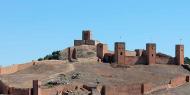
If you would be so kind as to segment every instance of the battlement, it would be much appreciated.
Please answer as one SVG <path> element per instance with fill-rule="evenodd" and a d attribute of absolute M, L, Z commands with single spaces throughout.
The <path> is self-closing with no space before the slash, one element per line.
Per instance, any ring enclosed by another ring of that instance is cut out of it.
<path fill-rule="evenodd" d="M 87 45 L 96 45 L 100 42 L 93 40 L 92 39 L 92 35 L 90 30 L 83 30 L 82 33 L 82 40 L 74 40 L 74 46 Z"/>
<path fill-rule="evenodd" d="M 167 54 L 157 53 L 156 50 L 156 44 L 154 43 L 147 43 L 146 46 L 146 50 L 140 49 L 136 49 L 133 51 L 126 50 L 126 47 L 124 42 L 116 42 L 115 44 L 115 48 L 114 53 L 109 52 L 107 45 L 103 44 L 102 43 L 97 45 L 97 57 L 101 59 L 105 59 L 102 61 L 107 62 L 108 62 L 120 64 L 127 64 L 131 65 L 138 64 L 145 64 L 149 65 L 154 64 L 176 64 L 180 65 L 184 64 L 184 45 L 176 45 L 176 56 L 175 58 L 165 55 Z M 105 52 L 106 50 L 107 52 L 107 53 Z M 115 57 L 112 57 L 113 56 Z"/>
<path fill-rule="evenodd" d="M 89 30 L 83 30 L 82 35 L 82 40 L 91 40 L 91 31 Z"/>
<path fill-rule="evenodd" d="M 4 67 L 0 67 L 0 74 L 10 74 L 18 71 L 18 66 L 20 65 L 11 65 L 13 66 Z"/>

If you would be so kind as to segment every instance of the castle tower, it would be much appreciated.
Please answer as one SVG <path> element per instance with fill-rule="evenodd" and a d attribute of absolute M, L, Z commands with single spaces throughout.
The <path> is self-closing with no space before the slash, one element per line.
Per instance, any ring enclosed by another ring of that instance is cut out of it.
<path fill-rule="evenodd" d="M 72 53 L 72 57 L 73 59 L 77 59 L 77 52 L 76 48 L 74 48 Z"/>
<path fill-rule="evenodd" d="M 83 30 L 82 35 L 82 40 L 91 40 L 91 31 L 89 30 Z"/>
<path fill-rule="evenodd" d="M 147 43 L 146 45 L 146 49 L 147 63 L 148 65 L 152 64 L 156 64 L 156 44 L 154 43 Z"/>
<path fill-rule="evenodd" d="M 33 80 L 33 95 L 41 95 L 41 82 L 37 80 Z"/>
<path fill-rule="evenodd" d="M 68 47 L 68 59 L 71 63 L 73 60 L 73 59 L 77 59 L 77 52 L 76 48 L 74 48 Z"/>
<path fill-rule="evenodd" d="M 72 59 L 72 52 L 71 47 L 68 47 L 68 60 L 71 61 Z"/>
<path fill-rule="evenodd" d="M 97 44 L 97 57 L 101 59 L 103 59 L 105 53 L 108 53 L 108 48 L 107 44 L 104 44 L 101 43 Z"/>
<path fill-rule="evenodd" d="M 116 42 L 115 45 L 115 60 L 117 64 L 125 64 L 125 43 L 123 42 Z"/>
<path fill-rule="evenodd" d="M 176 53 L 176 61 L 177 65 L 183 65 L 184 63 L 184 45 L 176 45 L 175 50 L 176 50 L 175 55 Z"/>

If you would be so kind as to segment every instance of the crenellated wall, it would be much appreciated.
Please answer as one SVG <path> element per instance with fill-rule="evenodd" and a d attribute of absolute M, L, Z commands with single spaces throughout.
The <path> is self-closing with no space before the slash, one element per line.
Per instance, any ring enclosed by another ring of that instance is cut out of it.
<path fill-rule="evenodd" d="M 5 84 L 0 80 L 0 86 L 1 90 L 0 88 L 0 94 L 4 94 L 17 95 L 32 95 L 32 92 L 31 94 L 32 90 L 31 88 L 18 88 L 10 87 Z"/>
<path fill-rule="evenodd" d="M 183 85 L 187 82 L 189 82 L 189 76 L 182 75 L 178 76 L 172 79 L 167 83 L 169 84 L 155 85 L 151 83 L 134 84 L 128 85 L 114 85 L 104 86 L 102 90 L 102 95 L 141 95 L 148 94 L 152 92 L 161 90 L 166 89 L 175 88 L 179 86 Z"/>
<path fill-rule="evenodd" d="M 31 62 L 33 63 L 19 64 L 18 64 L 6 67 L 0 67 L 0 74 L 11 74 L 17 72 L 17 71 L 25 69 L 33 65 L 35 65 L 35 62 Z"/>
<path fill-rule="evenodd" d="M 147 43 L 146 46 L 146 50 L 140 49 L 136 49 L 135 51 L 131 51 L 125 50 L 125 43 L 123 42 L 116 42 L 115 45 L 115 52 L 113 53 L 115 57 L 114 59 L 113 58 L 109 60 L 114 60 L 114 62 L 117 64 L 129 64 L 127 65 L 134 64 L 148 64 L 146 65 L 155 64 L 171 64 L 175 65 L 176 64 L 180 65 L 184 64 L 184 45 L 176 45 L 176 56 L 174 57 L 172 57 L 168 55 L 160 53 L 156 53 L 156 44 L 154 43 Z M 109 55 L 105 55 L 108 53 L 101 53 L 105 51 L 104 50 L 97 47 L 99 50 L 98 49 L 97 54 L 101 54 L 101 58 L 103 56 L 105 57 L 102 59 L 111 58 Z M 100 58 L 100 55 L 97 55 L 98 58 Z M 106 63 L 108 62 L 106 61 L 102 61 Z"/>
<path fill-rule="evenodd" d="M 170 80 L 169 84 L 170 88 L 175 88 L 184 84 L 187 82 L 188 82 L 187 79 L 188 76 L 178 76 L 174 78 L 175 79 Z"/>
<path fill-rule="evenodd" d="M 0 74 L 10 74 L 18 71 L 18 65 L 14 65 L 6 67 L 1 67 L 0 70 Z"/>
<path fill-rule="evenodd" d="M 23 89 L 19 88 L 10 87 L 9 90 L 9 94 L 14 95 L 32 95 L 31 91 L 32 93 L 32 89 L 30 88 L 23 88 L 25 89 L 21 88 Z"/>
<path fill-rule="evenodd" d="M 175 64 L 175 58 L 168 57 L 156 56 L 156 63 L 159 64 Z"/>
<path fill-rule="evenodd" d="M 103 86 L 101 93 L 103 93 L 100 95 L 137 95 L 148 94 L 155 91 L 166 89 L 175 88 L 179 86 L 183 85 L 188 82 L 189 82 L 189 76 L 185 75 L 180 75 L 170 80 L 167 84 L 157 85 L 150 83 L 144 83 L 125 85 L 109 85 Z M 58 86 L 54 88 L 46 89 L 42 89 L 41 86 L 41 82 L 37 80 L 34 80 L 33 83 L 33 88 L 18 88 L 10 87 L 6 85 L 0 80 L 0 94 L 20 95 L 50 95 L 58 93 L 62 93 L 62 94 L 66 91 L 70 90 L 74 90 L 79 86 L 70 85 L 70 84 L 62 86 Z M 80 85 L 79 89 L 81 87 Z"/>
<path fill-rule="evenodd" d="M 128 57 L 132 56 L 136 56 L 137 54 L 137 52 L 136 51 L 132 51 L 126 50 L 125 52 L 125 56 L 130 56 Z"/>

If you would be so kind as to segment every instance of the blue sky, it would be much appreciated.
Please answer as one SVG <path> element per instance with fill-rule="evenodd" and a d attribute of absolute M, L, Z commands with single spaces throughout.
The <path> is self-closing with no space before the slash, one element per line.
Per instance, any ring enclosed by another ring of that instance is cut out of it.
<path fill-rule="evenodd" d="M 89 29 L 93 31 L 93 38 L 101 41 L 108 44 L 110 49 L 113 49 L 114 42 L 119 41 L 125 41 L 128 50 L 133 50 L 137 48 L 145 48 L 145 44 L 149 42 L 153 42 L 157 43 L 157 51 L 172 55 L 173 57 L 175 54 L 175 44 L 180 43 L 180 39 L 183 39 L 182 42 L 185 46 L 185 56 L 190 57 L 190 45 L 188 44 L 190 40 L 190 5 L 189 7 L 190 1 L 188 0 L 92 0 L 25 0 L 0 0 L 0 59 L 1 57 L 0 65 L 7 65 L 28 62 L 37 58 L 42 57 L 56 50 L 60 50 L 72 45 L 74 39 L 81 39 L 81 31 L 85 29 Z"/>

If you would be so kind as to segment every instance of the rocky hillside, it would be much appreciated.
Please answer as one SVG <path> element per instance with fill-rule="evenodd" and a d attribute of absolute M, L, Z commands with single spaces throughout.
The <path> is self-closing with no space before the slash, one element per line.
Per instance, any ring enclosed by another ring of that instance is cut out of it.
<path fill-rule="evenodd" d="M 79 46 L 75 46 L 70 48 L 76 48 L 77 52 L 77 58 L 87 58 L 96 57 L 96 46 L 88 45 L 83 45 Z M 45 60 L 67 60 L 68 58 L 68 48 L 66 48 L 66 49 L 58 51 L 55 51 L 51 54 L 47 55 L 43 58 L 39 58 L 38 61 Z"/>
<path fill-rule="evenodd" d="M 87 45 L 84 45 L 80 46 L 76 46 L 71 48 L 76 48 L 77 52 L 77 58 L 85 58 L 96 57 L 96 46 Z M 67 49 L 60 51 L 59 55 L 60 53 L 59 60 L 65 60 L 69 57 L 67 56 L 68 54 L 68 49 Z"/>

